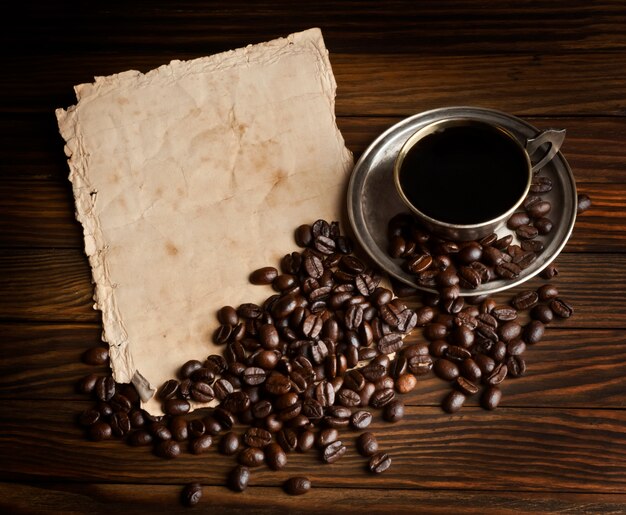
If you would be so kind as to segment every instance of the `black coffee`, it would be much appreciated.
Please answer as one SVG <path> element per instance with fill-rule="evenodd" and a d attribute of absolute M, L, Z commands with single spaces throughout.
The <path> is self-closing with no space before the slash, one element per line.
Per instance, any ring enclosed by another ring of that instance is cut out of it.
<path fill-rule="evenodd" d="M 400 184 L 409 201 L 422 213 L 434 219 L 448 223 L 468 225 L 489 221 L 508 211 L 523 194 L 528 181 L 527 162 L 523 150 L 501 131 L 488 125 L 474 123 L 470 125 L 448 127 L 424 137 L 409 150 L 402 164 L 399 176 Z"/>

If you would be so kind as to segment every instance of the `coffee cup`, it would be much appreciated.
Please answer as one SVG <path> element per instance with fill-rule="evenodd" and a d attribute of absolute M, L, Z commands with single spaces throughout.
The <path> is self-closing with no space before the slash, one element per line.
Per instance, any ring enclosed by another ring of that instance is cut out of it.
<path fill-rule="evenodd" d="M 441 237 L 459 241 L 479 239 L 496 231 L 519 208 L 529 191 L 533 176 L 557 154 L 565 138 L 565 129 L 548 129 L 531 138 L 522 140 L 503 127 L 474 117 L 460 116 L 437 120 L 421 128 L 411 135 L 403 145 L 394 163 L 394 180 L 397 192 L 404 203 L 430 232 Z"/>

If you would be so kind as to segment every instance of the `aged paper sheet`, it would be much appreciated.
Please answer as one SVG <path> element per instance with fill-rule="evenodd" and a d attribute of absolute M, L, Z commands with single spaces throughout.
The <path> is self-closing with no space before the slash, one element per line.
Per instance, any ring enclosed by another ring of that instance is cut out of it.
<path fill-rule="evenodd" d="M 75 87 L 78 104 L 56 113 L 68 156 L 77 217 L 84 229 L 85 250 L 91 265 L 95 287 L 95 308 L 103 311 L 103 339 L 110 344 L 113 374 L 117 382 L 133 382 L 139 389 L 145 408 L 157 415 L 161 405 L 151 396 L 164 381 L 175 376 L 179 366 L 189 359 L 201 359 L 221 350 L 210 341 L 217 324 L 215 313 L 221 306 L 263 301 L 271 292 L 270 288 L 248 285 L 249 272 L 264 265 L 277 265 L 283 255 L 296 249 L 293 240 L 294 227 L 317 219 L 340 220 L 352 158 L 335 123 L 334 104 L 336 85 L 320 30 L 312 29 L 280 39 L 186 62 L 175 61 L 144 74 L 132 70 Z"/>

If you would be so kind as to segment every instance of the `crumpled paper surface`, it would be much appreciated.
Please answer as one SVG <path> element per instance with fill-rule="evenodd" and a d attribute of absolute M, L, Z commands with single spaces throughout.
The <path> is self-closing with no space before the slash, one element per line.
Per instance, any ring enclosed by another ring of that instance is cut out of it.
<path fill-rule="evenodd" d="M 336 85 L 320 29 L 312 29 L 283 38 L 187 62 L 175 61 L 144 74 L 134 71 L 96 78 L 94 83 L 76 86 L 77 105 L 56 111 L 60 131 L 65 140 L 77 217 L 83 226 L 85 245 L 95 284 L 95 308 L 103 311 L 103 340 L 109 343 L 114 380 L 134 383 L 141 395 L 144 408 L 156 415 L 162 411 L 153 394 L 164 381 L 175 376 L 180 366 L 189 359 L 202 359 L 223 349 L 211 343 L 217 323 L 215 313 L 221 306 L 263 301 L 272 290 L 248 284 L 249 272 L 265 265 L 277 266 L 282 255 L 295 250 L 293 228 L 317 219 L 340 220 L 349 173 L 354 162 L 335 123 L 334 104 Z"/>

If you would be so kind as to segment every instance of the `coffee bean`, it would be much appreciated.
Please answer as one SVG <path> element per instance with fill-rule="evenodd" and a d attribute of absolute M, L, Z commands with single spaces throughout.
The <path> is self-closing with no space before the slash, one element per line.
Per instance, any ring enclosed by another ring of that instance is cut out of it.
<path fill-rule="evenodd" d="M 436 375 L 440 378 L 446 381 L 452 381 L 456 379 L 460 374 L 458 365 L 452 361 L 444 358 L 439 358 L 434 364 L 433 369 Z"/>
<path fill-rule="evenodd" d="M 384 388 L 374 392 L 370 399 L 369 405 L 375 408 L 381 408 L 385 406 L 391 402 L 395 397 L 395 393 L 393 388 Z"/>
<path fill-rule="evenodd" d="M 408 393 L 416 388 L 417 384 L 417 380 L 416 376 L 411 373 L 404 373 L 397 378 L 395 382 L 395 388 L 398 393 L 404 394 Z"/>
<path fill-rule="evenodd" d="M 248 467 L 243 465 L 238 465 L 230 471 L 227 482 L 230 489 L 237 492 L 243 492 L 247 487 L 249 482 L 250 476 L 250 471 Z"/>
<path fill-rule="evenodd" d="M 495 271 L 497 276 L 504 279 L 513 279 L 519 277 L 521 271 L 521 267 L 514 263 L 510 263 L 506 262 L 496 266 Z"/>
<path fill-rule="evenodd" d="M 128 438 L 128 443 L 133 446 L 147 446 L 153 444 L 153 437 L 148 431 L 142 430 L 131 432 Z"/>
<path fill-rule="evenodd" d="M 215 383 L 213 387 L 215 396 L 220 401 L 226 398 L 229 394 L 233 392 L 234 390 L 233 386 L 231 382 L 224 378 L 219 378 Z"/>
<path fill-rule="evenodd" d="M 539 297 L 536 291 L 530 290 L 525 290 L 515 295 L 511 302 L 512 306 L 519 311 L 526 310 L 531 308 L 538 303 Z"/>
<path fill-rule="evenodd" d="M 518 323 L 514 321 L 509 321 L 502 324 L 498 329 L 498 334 L 501 340 L 506 343 L 510 342 L 515 339 L 519 337 L 522 331 L 522 326 Z"/>
<path fill-rule="evenodd" d="M 197 505 L 200 501 L 202 497 L 202 486 L 198 483 L 192 483 L 187 485 L 186 485 L 181 494 L 181 501 L 183 505 L 191 507 Z"/>
<path fill-rule="evenodd" d="M 284 451 L 289 452 L 294 451 L 297 447 L 298 438 L 296 434 L 292 429 L 288 428 L 282 428 L 278 433 L 276 437 L 277 443 L 282 447 Z"/>
<path fill-rule="evenodd" d="M 414 274 L 417 274 L 426 270 L 431 266 L 433 261 L 431 256 L 427 254 L 419 254 L 410 258 L 406 263 L 406 267 L 408 271 Z"/>
<path fill-rule="evenodd" d="M 88 427 L 96 423 L 101 417 L 100 412 L 94 409 L 87 409 L 81 413 L 79 417 L 79 424 L 85 427 Z"/>
<path fill-rule="evenodd" d="M 155 453 L 160 457 L 167 459 L 172 459 L 178 457 L 181 453 L 181 449 L 179 443 L 171 439 L 167 440 L 164 440 L 157 444 L 155 448 Z"/>
<path fill-rule="evenodd" d="M 323 461 L 330 464 L 334 463 L 340 459 L 346 452 L 347 448 L 340 440 L 337 440 L 324 447 L 322 453 L 322 457 Z"/>
<path fill-rule="evenodd" d="M 542 339 L 545 332 L 545 327 L 544 323 L 539 320 L 533 320 L 525 326 L 522 337 L 525 342 L 530 345 L 536 344 Z"/>
<path fill-rule="evenodd" d="M 554 313 L 557 316 L 561 318 L 568 318 L 572 316 L 574 312 L 573 307 L 567 302 L 561 298 L 556 297 L 549 304 L 550 308 Z"/>
<path fill-rule="evenodd" d="M 398 333 L 393 332 L 386 335 L 378 341 L 378 349 L 381 353 L 386 354 L 394 353 L 401 349 L 403 345 L 403 340 L 402 336 Z"/>
<path fill-rule="evenodd" d="M 310 430 L 304 430 L 298 435 L 297 444 L 296 448 L 298 452 L 306 452 L 312 448 L 315 444 L 315 433 Z"/>
<path fill-rule="evenodd" d="M 444 399 L 442 402 L 442 409 L 448 413 L 454 413 L 460 410 L 466 400 L 466 396 L 461 392 L 456 390 L 452 390 Z"/>
<path fill-rule="evenodd" d="M 188 428 L 188 424 L 183 416 L 176 416 L 171 419 L 169 423 L 169 428 L 173 439 L 179 442 L 183 441 L 188 439 L 189 435 Z"/>
<path fill-rule="evenodd" d="M 460 367 L 460 372 L 464 378 L 474 383 L 479 382 L 482 376 L 482 372 L 475 360 L 471 358 L 467 358 L 461 362 Z"/>
<path fill-rule="evenodd" d="M 457 259 L 462 263 L 469 264 L 473 262 L 478 261 L 482 258 L 483 249 L 481 244 L 477 242 L 467 242 L 459 251 L 457 255 Z"/>
<path fill-rule="evenodd" d="M 219 445 L 219 449 L 220 453 L 230 456 L 236 454 L 239 449 L 240 443 L 239 437 L 233 432 L 227 432 L 221 437 Z"/>
<path fill-rule="evenodd" d="M 540 200 L 542 201 L 535 202 L 526 209 L 529 215 L 534 219 L 543 217 L 549 213 L 551 209 L 551 202 L 544 200 Z"/>
<path fill-rule="evenodd" d="M 370 472 L 378 474 L 382 473 L 390 468 L 392 462 L 391 458 L 387 453 L 383 452 L 378 452 L 373 455 L 370 458 L 368 465 Z"/>
<path fill-rule="evenodd" d="M 287 464 L 287 456 L 285 452 L 282 448 L 278 443 L 270 443 L 264 448 L 265 456 L 265 460 L 269 468 L 273 470 L 280 470 L 284 468 Z"/>
<path fill-rule="evenodd" d="M 190 392 L 191 397 L 194 401 L 203 403 L 207 403 L 213 400 L 215 396 L 213 389 L 208 383 L 200 381 L 193 383 Z"/>
<path fill-rule="evenodd" d="M 89 374 L 80 380 L 77 385 L 77 390 L 79 393 L 90 394 L 94 392 L 97 381 L 98 383 L 101 377 L 96 374 Z"/>
<path fill-rule="evenodd" d="M 493 410 L 499 405 L 502 395 L 501 389 L 495 385 L 491 385 L 486 387 L 481 396 L 481 406 L 485 409 L 489 410 Z"/>
<path fill-rule="evenodd" d="M 357 439 L 356 444 L 358 452 L 363 456 L 369 457 L 375 454 L 378 450 L 378 443 L 376 438 L 374 434 L 369 432 L 365 432 L 360 435 Z"/>
<path fill-rule="evenodd" d="M 290 495 L 302 495 L 307 493 L 311 488 L 311 482 L 308 478 L 301 476 L 289 478 L 284 484 L 283 487 L 286 493 Z"/>
<path fill-rule="evenodd" d="M 257 285 L 267 285 L 271 284 L 278 275 L 278 271 L 276 268 L 269 266 L 257 269 L 250 274 L 249 279 L 250 283 Z"/>
<path fill-rule="evenodd" d="M 447 359 L 454 361 L 459 362 L 471 357 L 471 353 L 468 349 L 461 347 L 457 345 L 450 345 L 446 350 L 445 355 Z"/>
<path fill-rule="evenodd" d="M 265 457 L 263 450 L 259 448 L 255 447 L 249 447 L 242 450 L 238 455 L 238 462 L 242 465 L 249 467 L 257 467 L 261 465 L 264 461 Z"/>
<path fill-rule="evenodd" d="M 521 226 L 530 224 L 530 216 L 525 212 L 521 211 L 515 213 L 508 219 L 507 224 L 507 228 L 514 230 Z"/>
<path fill-rule="evenodd" d="M 487 384 L 492 385 L 496 385 L 501 383 L 506 377 L 508 372 L 507 367 L 504 363 L 499 363 L 494 369 L 487 377 Z"/>
<path fill-rule="evenodd" d="M 383 414 L 383 419 L 389 422 L 396 422 L 404 418 L 405 406 L 403 402 L 399 400 L 393 400 L 384 407 Z"/>
<path fill-rule="evenodd" d="M 554 313 L 547 304 L 540 304 L 535 306 L 531 309 L 530 314 L 531 318 L 540 321 L 545 324 L 548 324 L 553 321 L 554 317 Z"/>
<path fill-rule="evenodd" d="M 416 326 L 422 327 L 426 325 L 431 322 L 435 316 L 435 312 L 433 308 L 428 306 L 424 306 L 419 308 L 415 311 L 417 318 Z"/>
<path fill-rule="evenodd" d="M 521 356 L 517 355 L 511 355 L 507 360 L 506 365 L 509 377 L 520 377 L 526 373 L 526 365 L 525 361 Z"/>
<path fill-rule="evenodd" d="M 281 395 L 287 393 L 291 390 L 292 384 L 289 378 L 278 372 L 274 371 L 269 376 L 266 380 L 264 385 L 264 389 L 269 393 L 276 395 Z"/>
<path fill-rule="evenodd" d="M 358 410 L 352 414 L 350 420 L 350 424 L 356 429 L 364 429 L 370 425 L 373 419 L 372 413 L 368 411 L 364 410 Z"/>
<path fill-rule="evenodd" d="M 455 379 L 455 385 L 461 392 L 467 396 L 473 395 L 477 393 L 479 389 L 477 385 L 464 377 L 460 376 Z"/>
<path fill-rule="evenodd" d="M 157 396 L 160 400 L 167 400 L 175 397 L 178 391 L 179 385 L 179 381 L 174 379 L 170 379 L 165 382 L 158 391 Z"/>
<path fill-rule="evenodd" d="M 272 436 L 270 432 L 264 429 L 257 427 L 252 427 L 245 432 L 243 436 L 243 440 L 245 444 L 251 447 L 257 447 L 261 448 L 267 446 L 272 440 Z"/>
<path fill-rule="evenodd" d="M 213 440 L 210 435 L 202 435 L 190 441 L 190 452 L 197 455 L 205 452 L 212 446 Z"/>
<path fill-rule="evenodd" d="M 480 273 L 474 268 L 468 266 L 464 266 L 459 268 L 458 275 L 460 280 L 459 285 L 464 288 L 470 289 L 474 289 L 481 285 L 482 281 Z"/>
<path fill-rule="evenodd" d="M 92 424 L 88 429 L 89 437 L 94 441 L 100 441 L 111 438 L 112 434 L 112 430 L 111 425 L 106 422 L 100 420 Z"/>
<path fill-rule="evenodd" d="M 113 377 L 109 376 L 102 376 L 96 380 L 94 386 L 93 390 L 98 400 L 105 402 L 109 401 L 115 394 L 116 390 L 116 385 Z"/>
<path fill-rule="evenodd" d="M 490 357 L 484 354 L 476 354 L 473 359 L 479 368 L 483 376 L 486 376 L 492 372 L 495 368 L 496 364 L 494 360 Z"/>
<path fill-rule="evenodd" d="M 93 366 L 106 366 L 109 362 L 109 352 L 108 348 L 100 346 L 96 346 L 98 347 L 93 347 L 84 352 L 82 356 L 82 360 L 85 364 Z"/>

